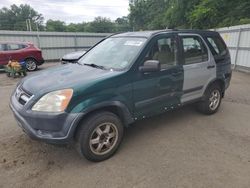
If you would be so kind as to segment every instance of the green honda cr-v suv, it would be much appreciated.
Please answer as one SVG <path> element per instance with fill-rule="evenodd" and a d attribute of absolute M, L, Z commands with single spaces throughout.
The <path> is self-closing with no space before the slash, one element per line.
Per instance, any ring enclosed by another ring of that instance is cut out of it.
<path fill-rule="evenodd" d="M 68 143 L 73 140 L 80 153 L 90 160 L 95 161 L 105 160 L 113 155 L 121 143 L 124 128 L 135 121 L 168 111 L 182 106 L 188 103 L 196 103 L 199 110 L 206 114 L 212 114 L 217 111 L 231 78 L 231 62 L 229 52 L 223 40 L 217 32 L 207 31 L 179 30 L 164 30 L 160 31 L 132 32 L 113 35 L 105 39 L 93 47 L 75 64 L 67 64 L 36 73 L 23 79 L 17 86 L 11 97 L 10 106 L 19 125 L 30 137 L 52 143 Z"/>

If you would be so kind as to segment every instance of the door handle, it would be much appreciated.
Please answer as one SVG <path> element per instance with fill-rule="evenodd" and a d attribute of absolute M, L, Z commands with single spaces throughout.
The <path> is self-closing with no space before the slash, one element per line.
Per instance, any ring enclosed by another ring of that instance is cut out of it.
<path fill-rule="evenodd" d="M 211 65 L 206 67 L 208 68 L 206 69 L 210 69 L 215 68 L 215 65 Z"/>

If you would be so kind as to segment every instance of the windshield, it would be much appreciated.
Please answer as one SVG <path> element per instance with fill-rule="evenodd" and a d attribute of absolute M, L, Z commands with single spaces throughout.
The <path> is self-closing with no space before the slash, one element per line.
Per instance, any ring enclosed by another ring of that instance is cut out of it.
<path fill-rule="evenodd" d="M 79 60 L 80 65 L 81 64 L 94 64 L 98 66 L 102 67 L 106 69 L 122 70 L 128 68 L 131 64 L 136 56 L 139 52 L 146 40 L 146 38 L 124 37 L 119 38 L 117 37 L 110 37 L 112 38 L 108 38 L 96 46 L 92 49 Z"/>

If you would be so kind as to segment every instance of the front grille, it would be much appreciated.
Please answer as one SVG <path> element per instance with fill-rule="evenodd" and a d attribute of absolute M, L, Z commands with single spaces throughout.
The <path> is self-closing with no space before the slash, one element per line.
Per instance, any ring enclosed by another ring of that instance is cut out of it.
<path fill-rule="evenodd" d="M 29 101 L 32 96 L 31 94 L 27 92 L 23 89 L 22 88 L 21 86 L 18 86 L 15 93 L 15 96 L 17 100 L 20 104 L 24 105 Z"/>

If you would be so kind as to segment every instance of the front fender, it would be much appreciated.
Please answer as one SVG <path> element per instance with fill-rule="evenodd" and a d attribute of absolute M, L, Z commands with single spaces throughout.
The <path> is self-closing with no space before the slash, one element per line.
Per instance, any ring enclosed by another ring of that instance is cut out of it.
<path fill-rule="evenodd" d="M 121 119 L 125 126 L 127 126 L 135 121 L 134 120 L 134 119 L 131 112 L 130 111 L 127 106 L 120 101 L 104 101 L 90 106 L 87 108 L 82 109 L 82 111 L 80 112 L 78 117 L 74 124 L 71 126 L 69 135 L 71 136 L 69 137 L 73 137 L 74 134 L 80 121 L 86 117 L 91 113 L 96 111 L 101 110 L 113 109 L 117 110 L 117 113 Z"/>

